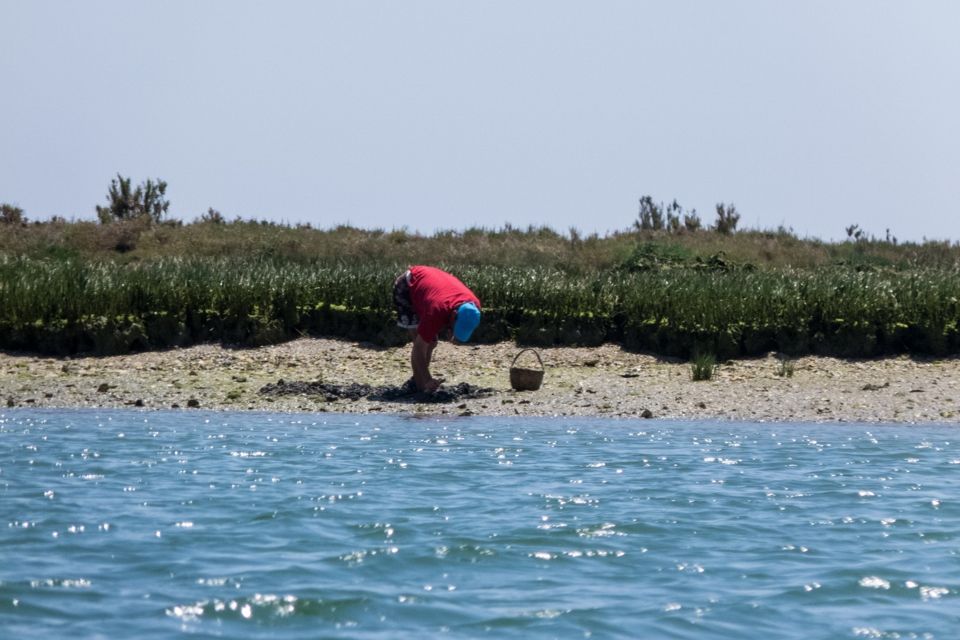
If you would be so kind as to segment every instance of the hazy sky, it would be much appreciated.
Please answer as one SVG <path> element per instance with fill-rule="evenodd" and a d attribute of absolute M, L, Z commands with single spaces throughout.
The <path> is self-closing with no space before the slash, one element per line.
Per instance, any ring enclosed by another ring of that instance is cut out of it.
<path fill-rule="evenodd" d="M 0 201 L 18 204 L 32 220 L 53 215 L 92 219 L 117 171 L 135 180 L 166 179 L 172 216 L 191 221 L 212 206 L 225 216 L 416 230 L 534 224 L 599 233 L 628 228 L 636 217 L 639 195 L 678 201 L 712 223 L 715 202 L 733 202 L 742 215 L 741 227 L 793 227 L 799 234 L 838 239 L 852 222 L 881 237 L 960 239 L 960 2 L 859 0 L 621 1 L 231 1 L 0 0 Z"/>

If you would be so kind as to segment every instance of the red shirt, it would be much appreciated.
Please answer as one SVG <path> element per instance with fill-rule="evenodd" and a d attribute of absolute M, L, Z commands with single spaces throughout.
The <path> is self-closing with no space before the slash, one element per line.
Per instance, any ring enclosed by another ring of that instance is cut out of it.
<path fill-rule="evenodd" d="M 454 276 L 437 268 L 426 266 L 412 266 L 410 270 L 410 295 L 413 308 L 419 319 L 418 333 L 422 339 L 429 343 L 436 342 L 439 333 L 451 324 L 455 310 L 463 303 L 472 302 L 480 309 L 480 302 L 473 292 Z"/>

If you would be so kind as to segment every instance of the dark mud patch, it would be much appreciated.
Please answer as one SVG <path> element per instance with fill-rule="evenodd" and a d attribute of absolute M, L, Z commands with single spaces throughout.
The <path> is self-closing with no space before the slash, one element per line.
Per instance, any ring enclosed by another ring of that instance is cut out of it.
<path fill-rule="evenodd" d="M 465 383 L 443 386 L 431 393 L 419 392 L 411 379 L 399 386 L 375 386 L 359 383 L 339 384 L 326 382 L 286 381 L 281 379 L 276 383 L 267 384 L 259 390 L 260 395 L 273 396 L 298 395 L 319 396 L 328 401 L 333 401 L 345 399 L 354 401 L 364 399 L 375 401 L 420 403 L 446 403 L 490 396 L 494 389 L 479 387 Z"/>

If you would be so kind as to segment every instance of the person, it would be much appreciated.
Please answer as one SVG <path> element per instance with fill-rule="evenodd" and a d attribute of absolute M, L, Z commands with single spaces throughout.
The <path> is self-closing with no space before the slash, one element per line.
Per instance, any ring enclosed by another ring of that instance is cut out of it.
<path fill-rule="evenodd" d="M 480 302 L 476 295 L 456 277 L 438 268 L 420 265 L 411 267 L 395 280 L 393 293 L 398 317 L 398 326 L 410 330 L 414 338 L 411 355 L 411 364 L 414 382 L 418 390 L 424 392 L 433 392 L 440 386 L 440 382 L 432 377 L 429 369 L 433 351 L 440 336 L 462 343 L 467 342 L 478 325 L 481 317 Z"/>

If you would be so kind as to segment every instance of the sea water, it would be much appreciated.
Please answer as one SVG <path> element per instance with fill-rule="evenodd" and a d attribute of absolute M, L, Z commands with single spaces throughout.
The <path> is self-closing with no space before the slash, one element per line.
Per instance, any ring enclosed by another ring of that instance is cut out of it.
<path fill-rule="evenodd" d="M 960 431 L 934 426 L 768 424 L 570 419 L 435 418 L 248 413 L 12 410 L 0 415 L 0 638 L 165 638 L 169 637 L 292 638 L 504 637 L 745 638 L 956 638 L 960 631 Z"/>

